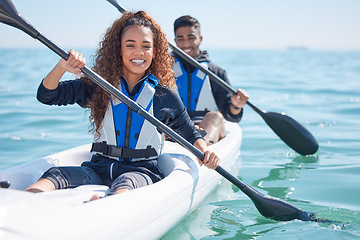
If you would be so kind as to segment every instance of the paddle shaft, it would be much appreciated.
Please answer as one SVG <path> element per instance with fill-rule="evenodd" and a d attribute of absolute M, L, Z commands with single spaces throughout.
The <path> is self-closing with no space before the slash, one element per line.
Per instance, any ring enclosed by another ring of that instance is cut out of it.
<path fill-rule="evenodd" d="M 203 159 L 203 153 L 183 138 L 160 121 L 143 109 L 140 105 L 129 98 L 108 82 L 103 79 L 102 77 L 86 66 L 84 66 L 81 70 L 84 75 L 85 75 L 102 88 L 109 93 L 114 96 L 129 107 L 129 108 L 143 117 L 148 121 L 154 125 L 163 132 L 168 135 L 174 140 L 193 153 L 197 158 Z M 63 50 L 41 34 L 39 33 L 36 39 L 37 39 L 56 53 L 61 57 L 67 61 L 69 54 Z"/>

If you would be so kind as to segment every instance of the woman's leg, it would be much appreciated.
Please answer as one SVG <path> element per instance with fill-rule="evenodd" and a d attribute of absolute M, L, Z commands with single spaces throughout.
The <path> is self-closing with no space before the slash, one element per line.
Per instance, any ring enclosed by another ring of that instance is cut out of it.
<path fill-rule="evenodd" d="M 43 178 L 41 178 L 41 179 L 27 188 L 26 191 L 32 192 L 35 193 L 50 191 L 55 190 L 55 186 L 50 180 Z"/>
<path fill-rule="evenodd" d="M 111 195 L 123 193 L 131 190 L 137 188 L 149 185 L 153 183 L 152 179 L 147 175 L 143 173 L 139 172 L 126 172 L 117 177 L 112 184 L 110 188 L 110 191 L 108 195 Z M 96 200 L 101 198 L 99 196 L 95 194 L 90 199 L 90 201 Z"/>
<path fill-rule="evenodd" d="M 123 193 L 129 191 L 129 189 L 125 188 L 121 189 L 119 189 L 112 193 L 112 194 L 110 195 Z M 90 199 L 90 201 L 96 200 L 101 198 L 99 196 L 95 194 L 96 195 L 93 195 Z"/>
<path fill-rule="evenodd" d="M 28 187 L 26 190 L 27 191 L 35 193 L 54 190 L 59 189 L 74 188 L 83 185 L 89 184 L 104 185 L 105 183 L 94 170 L 89 167 L 80 166 L 82 167 L 55 167 L 51 168 L 44 173 L 40 179 L 40 180 Z"/>
<path fill-rule="evenodd" d="M 114 194 L 121 193 L 137 188 L 149 185 L 153 183 L 152 179 L 147 175 L 143 173 L 133 171 L 135 172 L 127 172 L 123 174 L 116 178 L 111 186 L 110 190 L 110 194 Z"/>

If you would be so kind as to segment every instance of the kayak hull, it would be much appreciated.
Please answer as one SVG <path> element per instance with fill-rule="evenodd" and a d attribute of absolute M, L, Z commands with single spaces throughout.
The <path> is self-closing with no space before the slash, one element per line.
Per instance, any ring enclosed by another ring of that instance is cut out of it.
<path fill-rule="evenodd" d="M 0 238 L 9 239 L 146 239 L 159 239 L 191 212 L 218 184 L 222 178 L 218 173 L 204 166 L 200 167 L 194 155 L 176 143 L 166 141 L 162 155 L 158 159 L 159 167 L 166 176 L 163 180 L 154 184 L 124 193 L 110 196 L 94 201 L 85 203 L 94 193 L 103 197 L 108 189 L 106 186 L 86 185 L 73 189 L 68 189 L 36 194 L 21 191 L 37 180 L 51 166 L 60 166 L 79 165 L 91 157 L 90 145 L 85 145 L 4 170 L 0 172 L 0 181 L 10 180 L 12 186 L 8 189 L 0 189 Z M 209 147 L 221 158 L 221 166 L 229 171 L 239 156 L 242 136 L 241 129 L 237 123 L 226 122 L 227 136 L 219 142 Z"/>

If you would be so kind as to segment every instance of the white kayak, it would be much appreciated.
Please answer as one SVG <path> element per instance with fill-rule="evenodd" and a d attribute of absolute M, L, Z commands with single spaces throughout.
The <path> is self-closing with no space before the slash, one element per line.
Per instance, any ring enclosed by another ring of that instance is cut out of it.
<path fill-rule="evenodd" d="M 0 181 L 10 181 L 11 185 L 8 189 L 0 188 L 0 239 L 68 239 L 159 239 L 185 217 L 216 187 L 223 177 L 215 171 L 199 165 L 194 155 L 176 143 L 166 141 L 164 146 L 163 153 L 158 160 L 159 167 L 167 177 L 157 183 L 120 194 L 105 197 L 95 201 L 87 202 L 94 194 L 105 196 L 108 189 L 106 186 L 94 185 L 85 185 L 75 188 L 35 194 L 23 191 L 27 187 L 38 180 L 44 171 L 54 166 L 79 166 L 83 161 L 87 161 L 91 158 L 90 144 L 74 148 L 4 170 L 0 172 Z M 240 126 L 236 123 L 225 122 L 227 133 L 225 138 L 210 147 L 221 159 L 221 165 L 224 169 L 229 171 L 234 164 L 240 153 L 242 134 Z"/>

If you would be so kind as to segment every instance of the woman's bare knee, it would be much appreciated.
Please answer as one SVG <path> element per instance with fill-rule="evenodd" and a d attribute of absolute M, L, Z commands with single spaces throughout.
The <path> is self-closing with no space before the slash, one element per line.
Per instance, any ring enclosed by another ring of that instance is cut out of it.
<path fill-rule="evenodd" d="M 118 194 L 123 193 L 129 191 L 129 189 L 123 188 L 124 189 L 119 189 L 115 191 L 115 194 Z"/>
<path fill-rule="evenodd" d="M 41 179 L 27 188 L 26 191 L 36 193 L 42 192 L 51 191 L 56 189 L 54 184 L 49 180 L 44 178 L 41 178 Z"/>

